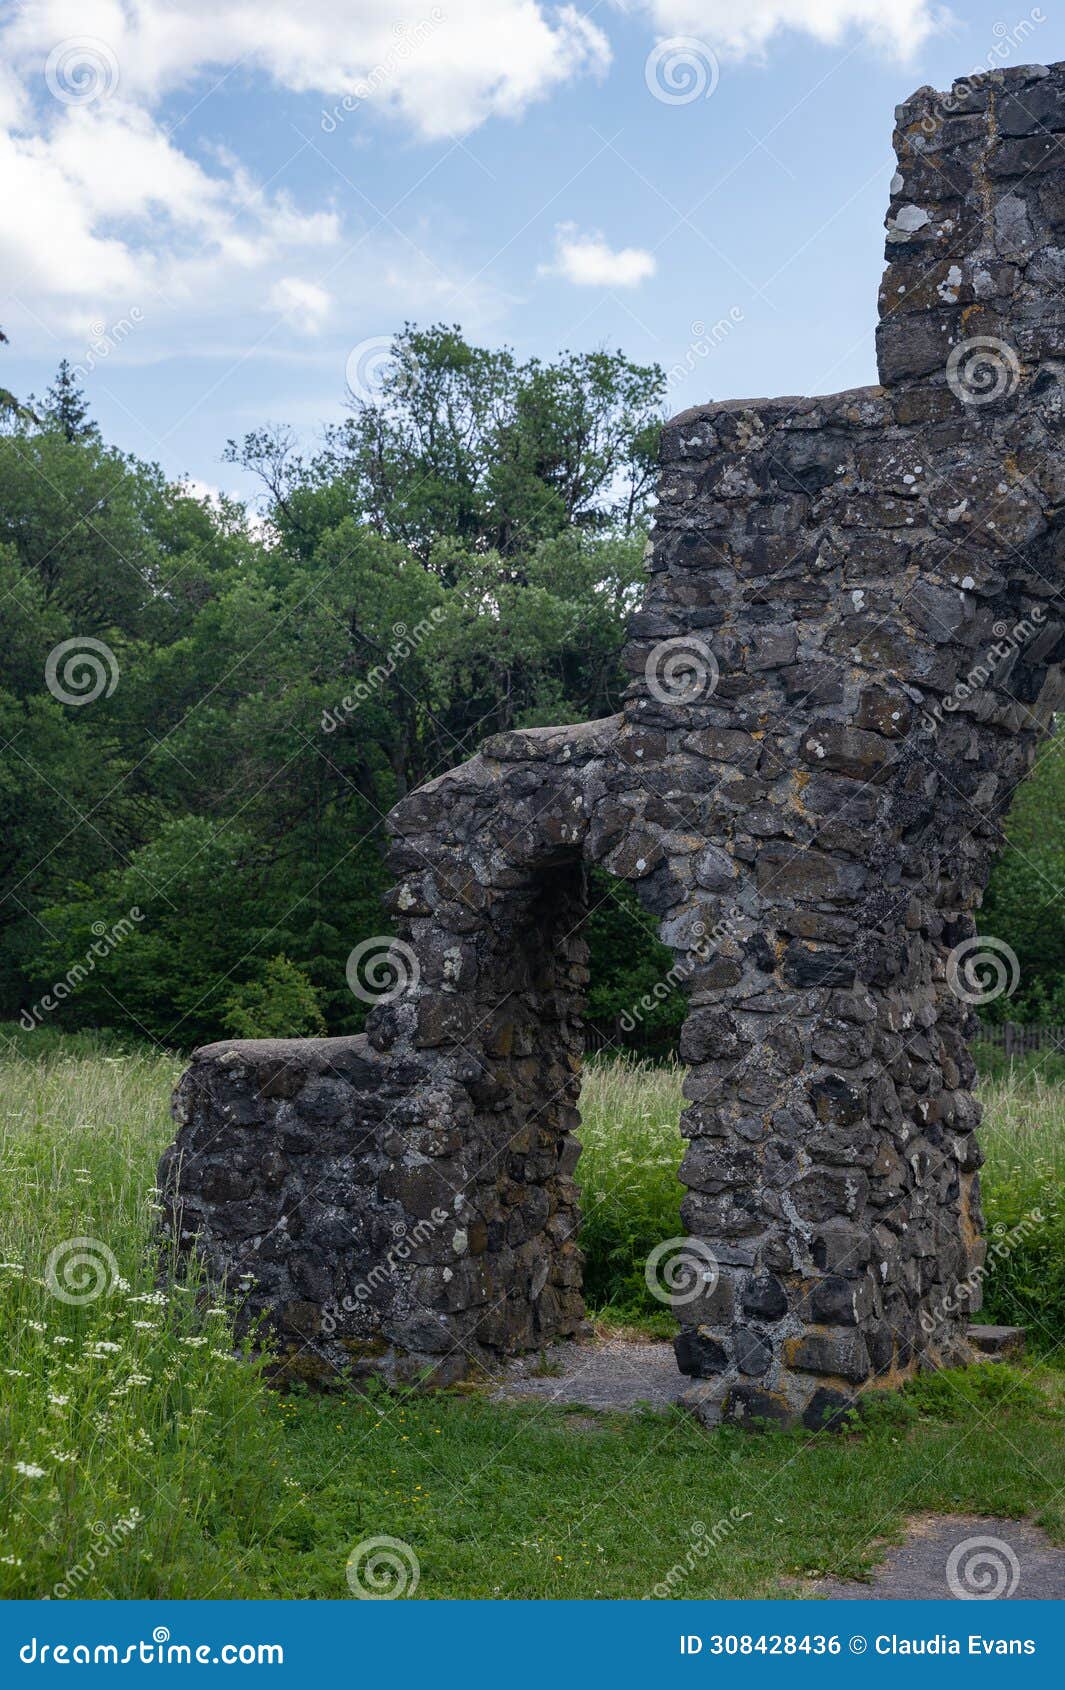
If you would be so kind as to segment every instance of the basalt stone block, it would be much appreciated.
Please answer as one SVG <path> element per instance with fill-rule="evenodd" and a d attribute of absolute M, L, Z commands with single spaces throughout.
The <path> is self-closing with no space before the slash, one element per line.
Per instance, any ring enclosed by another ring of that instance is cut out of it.
<path fill-rule="evenodd" d="M 803 1338 L 786 1340 L 785 1348 L 790 1365 L 803 1371 L 827 1375 L 836 1375 L 855 1382 L 864 1381 L 869 1375 L 871 1367 L 867 1346 L 861 1334 L 851 1329 L 837 1330 L 826 1329 L 808 1332 Z"/>
<path fill-rule="evenodd" d="M 728 1367 L 728 1354 L 722 1343 L 710 1332 L 704 1328 L 684 1327 L 674 1340 L 674 1347 L 678 1366 L 681 1372 L 691 1377 L 706 1378 L 724 1373 Z"/>
<path fill-rule="evenodd" d="M 742 1296 L 742 1307 L 745 1314 L 768 1321 L 778 1321 L 787 1313 L 788 1305 L 787 1295 L 780 1281 L 771 1274 L 757 1274 L 749 1280 Z"/>

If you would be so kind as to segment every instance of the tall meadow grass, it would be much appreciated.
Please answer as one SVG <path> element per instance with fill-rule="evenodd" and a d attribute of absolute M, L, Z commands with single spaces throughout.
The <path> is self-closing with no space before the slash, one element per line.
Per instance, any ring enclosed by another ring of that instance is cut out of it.
<path fill-rule="evenodd" d="M 171 1132 L 168 1104 L 180 1059 L 51 1035 L 0 1062 L 0 1595 L 136 1597 L 247 1594 L 250 1562 L 284 1564 L 300 1503 L 297 1483 L 286 1471 L 285 1436 L 293 1416 L 263 1384 L 259 1362 L 239 1350 L 227 1311 L 201 1282 L 161 1275 L 153 1228 L 158 1214 L 155 1163 Z M 681 1067 L 589 1063 L 583 1087 L 581 1181 L 587 1300 L 594 1311 L 667 1337 L 674 1325 L 644 1284 L 644 1262 L 656 1243 L 680 1234 Z M 1045 1353 L 1065 1338 L 1065 1089 L 1030 1066 L 1019 1074 L 998 1073 L 984 1088 L 985 1203 L 991 1240 L 1022 1230 L 1021 1241 L 994 1262 L 984 1290 L 988 1317 L 1022 1322 Z"/>
<path fill-rule="evenodd" d="M 188 1569 L 195 1564 L 200 1596 L 217 1576 L 223 1594 L 230 1551 L 252 1525 L 265 1532 L 279 1496 L 283 1473 L 255 1362 L 238 1360 L 229 1317 L 193 1278 L 160 1290 L 152 1233 L 156 1210 L 154 1163 L 170 1132 L 167 1101 L 179 1064 L 151 1054 L 7 1060 L 0 1071 L 0 1332 L 0 1595 L 188 1596 Z"/>

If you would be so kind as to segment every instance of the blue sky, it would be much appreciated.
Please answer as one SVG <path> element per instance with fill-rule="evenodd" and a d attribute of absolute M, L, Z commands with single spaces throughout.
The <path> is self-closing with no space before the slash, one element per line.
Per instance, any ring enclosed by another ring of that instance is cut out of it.
<path fill-rule="evenodd" d="M 606 345 L 672 369 L 669 408 L 750 394 L 830 391 L 875 380 L 872 337 L 895 104 L 923 82 L 942 87 L 979 67 L 1065 58 L 1065 27 L 1051 5 L 1006 7 L 996 0 L 946 10 L 922 0 L 644 0 L 552 7 L 526 0 L 307 0 L 300 17 L 290 1 L 36 0 L 0 8 L 0 181 L 4 182 L 2 383 L 18 392 L 43 391 L 62 355 L 81 367 L 95 415 L 116 443 L 210 486 L 250 490 L 220 459 L 226 438 L 268 421 L 290 421 L 311 444 L 319 426 L 343 415 L 346 378 L 370 379 L 380 347 L 403 320 L 459 322 L 472 339 L 541 355 Z"/>

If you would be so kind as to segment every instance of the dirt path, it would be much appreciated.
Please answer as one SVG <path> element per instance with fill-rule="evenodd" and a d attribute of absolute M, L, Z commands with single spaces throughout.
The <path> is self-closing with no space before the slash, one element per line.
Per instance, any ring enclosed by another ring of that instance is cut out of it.
<path fill-rule="evenodd" d="M 568 1342 L 549 1347 L 541 1356 L 522 1358 L 508 1366 L 504 1382 L 493 1394 L 497 1400 L 529 1398 L 561 1405 L 579 1405 L 598 1410 L 631 1410 L 644 1403 L 660 1410 L 674 1405 L 690 1382 L 678 1371 L 672 1344 L 635 1341 L 612 1337 L 586 1343 Z"/>
<path fill-rule="evenodd" d="M 903 1544 L 891 1548 L 869 1583 L 824 1578 L 806 1586 L 807 1595 L 837 1599 L 924 1600 L 947 1599 L 976 1600 L 1060 1600 L 1065 1598 L 1065 1550 L 1054 1546 L 1039 1528 L 1021 1521 L 991 1517 L 928 1514 L 907 1522 L 908 1536 Z"/>

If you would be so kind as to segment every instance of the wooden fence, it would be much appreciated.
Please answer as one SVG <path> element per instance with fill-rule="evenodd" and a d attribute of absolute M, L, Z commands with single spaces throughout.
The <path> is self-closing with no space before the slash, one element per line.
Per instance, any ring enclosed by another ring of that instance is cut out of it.
<path fill-rule="evenodd" d="M 974 1041 L 978 1044 L 988 1044 L 1010 1056 L 1019 1056 L 1028 1052 L 1059 1051 L 1065 1055 L 1065 1026 L 1037 1025 L 1023 1025 L 1006 1022 L 992 1025 L 982 1025 Z"/>
<path fill-rule="evenodd" d="M 989 1045 L 1010 1057 L 1032 1052 L 1059 1052 L 1065 1056 L 1065 1025 L 1023 1025 L 1006 1022 L 995 1024 L 981 1024 L 975 1040 L 976 1045 Z M 669 1056 L 675 1048 L 675 1042 L 665 1033 L 648 1034 L 640 1024 L 627 1033 L 615 1022 L 587 1019 L 584 1024 L 586 1051 L 590 1053 L 617 1052 L 627 1048 L 649 1056 Z"/>

